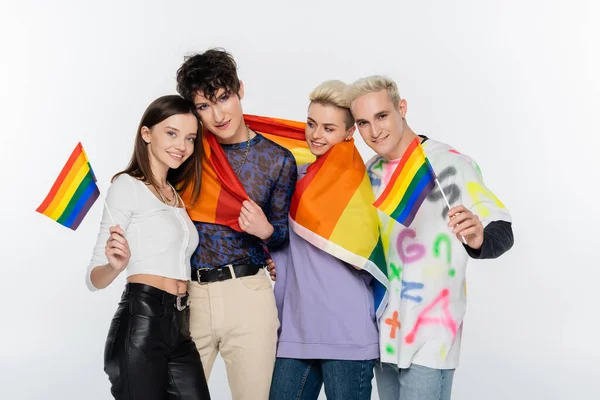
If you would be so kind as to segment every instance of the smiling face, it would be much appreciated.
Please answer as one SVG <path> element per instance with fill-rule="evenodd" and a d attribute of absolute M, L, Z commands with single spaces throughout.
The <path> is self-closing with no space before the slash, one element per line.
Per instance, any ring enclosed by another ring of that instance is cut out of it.
<path fill-rule="evenodd" d="M 177 169 L 191 156 L 193 152 L 198 129 L 198 121 L 196 117 L 190 113 L 184 114 L 175 114 L 156 124 L 150 128 L 142 126 L 141 133 L 143 139 L 147 144 L 149 161 L 154 177 L 166 176 L 168 169 Z"/>
<path fill-rule="evenodd" d="M 348 111 L 341 108 L 330 105 L 325 105 L 313 102 L 309 105 L 305 134 L 307 143 L 312 154 L 318 157 L 326 153 L 329 149 L 335 145 L 351 138 L 355 130 L 354 125 L 347 129 L 346 124 Z"/>
<path fill-rule="evenodd" d="M 351 104 L 351 110 L 354 117 L 360 134 L 367 145 L 379 155 L 389 160 L 402 157 L 401 146 L 402 137 L 405 129 L 404 118 L 406 114 L 406 100 L 401 100 L 396 108 L 391 98 L 386 90 L 374 92 L 368 93 L 354 99 Z"/>
<path fill-rule="evenodd" d="M 188 57 L 177 72 L 177 91 L 185 98 L 193 102 L 196 110 L 205 128 L 214 134 L 219 142 L 224 144 L 241 143 L 247 139 L 248 131 L 243 120 L 243 113 L 241 101 L 244 97 L 244 86 L 237 74 L 237 64 L 232 55 L 224 49 L 213 48 L 201 53 Z"/>
<path fill-rule="evenodd" d="M 243 111 L 241 103 L 244 93 L 243 85 L 240 81 L 240 91 L 236 94 L 222 88 L 217 91 L 213 102 L 198 90 L 194 98 L 194 103 L 198 114 L 204 126 L 215 135 L 220 143 L 230 144 L 244 142 L 247 138 L 247 132 L 243 117 Z"/>

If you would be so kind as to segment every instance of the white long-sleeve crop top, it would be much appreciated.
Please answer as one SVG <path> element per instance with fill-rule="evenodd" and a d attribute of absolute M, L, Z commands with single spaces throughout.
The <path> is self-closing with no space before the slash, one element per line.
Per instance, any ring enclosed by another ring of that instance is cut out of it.
<path fill-rule="evenodd" d="M 118 225 L 123 229 L 130 248 L 130 261 L 126 267 L 127 277 L 138 274 L 150 274 L 180 280 L 190 280 L 191 276 L 190 258 L 199 244 L 198 233 L 185 208 L 171 207 L 160 201 L 150 190 L 145 183 L 126 174 L 122 174 L 113 181 L 107 192 L 106 201 L 110 214 L 104 209 L 99 232 L 92 258 L 87 270 L 86 281 L 89 290 L 94 291 L 99 290 L 91 283 L 91 271 L 98 266 L 106 265 L 108 261 L 105 255 L 105 248 L 109 233 L 109 229 L 113 224 L 110 215 L 112 214 L 114 225 Z"/>

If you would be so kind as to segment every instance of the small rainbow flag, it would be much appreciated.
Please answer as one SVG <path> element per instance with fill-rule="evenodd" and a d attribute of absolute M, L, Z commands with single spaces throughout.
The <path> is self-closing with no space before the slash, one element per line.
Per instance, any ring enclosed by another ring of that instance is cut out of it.
<path fill-rule="evenodd" d="M 100 193 L 96 183 L 97 181 L 85 152 L 81 143 L 78 143 L 45 199 L 36 211 L 47 216 L 60 224 L 73 230 L 77 229 L 83 219 L 99 196 Z"/>
<path fill-rule="evenodd" d="M 194 207 L 188 208 L 188 213 L 193 221 L 218 224 L 227 226 L 241 233 L 238 220 L 242 204 L 248 197 L 243 186 L 236 175 L 215 135 L 205 129 L 202 136 L 202 142 L 204 153 L 202 166 L 201 187 L 200 195 Z M 311 154 L 305 139 L 304 124 L 299 122 L 245 114 L 244 119 L 248 127 L 291 151 L 295 158 L 298 165 L 304 164 L 314 161 L 315 157 Z M 181 194 L 184 202 L 188 203 L 191 199 L 191 190 Z"/>
<path fill-rule="evenodd" d="M 383 193 L 378 198 L 373 205 L 403 225 L 407 227 L 412 223 L 418 210 L 425 199 L 435 186 L 436 176 L 429 161 L 426 156 L 417 136 L 411 143 L 402 157 Z"/>

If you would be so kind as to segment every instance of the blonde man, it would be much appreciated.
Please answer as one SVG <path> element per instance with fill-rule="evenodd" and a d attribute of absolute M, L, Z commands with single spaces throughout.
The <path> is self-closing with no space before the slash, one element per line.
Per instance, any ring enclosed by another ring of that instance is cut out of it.
<path fill-rule="evenodd" d="M 458 366 L 463 317 L 466 309 L 465 272 L 468 258 L 497 258 L 513 246 L 513 238 L 510 213 L 484 184 L 480 170 L 473 160 L 447 145 L 417 134 L 410 128 L 406 120 L 408 102 L 400 97 L 397 86 L 391 79 L 379 75 L 360 79 L 348 87 L 346 95 L 361 136 L 367 145 L 378 154 L 366 164 L 376 197 L 382 195 L 397 167 L 403 168 L 405 155 L 421 146 L 439 180 L 452 208 L 448 209 L 439 187 L 431 181 L 430 191 L 421 193 L 424 200 L 411 213 L 413 220 L 404 220 L 404 225 L 379 210 L 381 229 L 385 239 L 390 283 L 390 298 L 380 324 L 380 346 L 382 366 L 375 369 L 379 395 L 382 400 L 450 400 L 454 369 Z M 395 185 L 390 190 L 404 190 Z"/>
<path fill-rule="evenodd" d="M 290 225 L 289 244 L 284 250 L 271 253 L 277 267 L 276 298 L 281 324 L 276 361 L 270 396 L 270 400 L 316 400 L 323 385 L 328 400 L 367 400 L 371 398 L 374 365 L 379 355 L 378 334 L 374 308 L 373 276 L 364 270 L 359 270 L 319 248 L 300 236 L 303 230 L 297 231 L 295 225 Z M 344 183 L 352 164 L 352 154 L 357 155 L 352 138 L 356 128 L 344 94 L 346 85 L 339 81 L 327 81 L 317 87 L 310 95 L 305 134 L 310 151 L 318 158 L 312 169 L 307 164 L 298 168 L 298 183 L 296 189 L 317 179 L 313 174 L 329 174 Z M 308 205 L 302 197 L 304 209 L 328 208 L 315 200 Z M 297 220 L 305 218 L 298 207 Z M 364 168 L 359 160 L 360 172 L 364 177 Z M 343 198 L 344 193 L 334 193 Z M 323 197 L 332 196 L 323 192 Z M 326 187 L 322 191 L 332 190 Z"/>

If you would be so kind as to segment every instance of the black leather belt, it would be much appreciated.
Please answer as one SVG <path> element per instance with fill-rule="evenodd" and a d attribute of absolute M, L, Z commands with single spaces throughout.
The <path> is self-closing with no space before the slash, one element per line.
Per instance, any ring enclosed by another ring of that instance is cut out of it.
<path fill-rule="evenodd" d="M 231 279 L 235 276 L 237 278 L 247 276 L 256 275 L 258 271 L 265 267 L 264 265 L 248 264 L 233 265 L 229 264 L 218 268 L 203 268 L 195 270 L 192 270 L 191 276 L 191 280 L 203 284 Z M 234 276 L 232 276 L 231 270 L 233 269 Z"/>
<path fill-rule="evenodd" d="M 146 284 L 134 283 L 126 283 L 123 298 L 130 293 L 144 293 L 158 299 L 166 306 L 174 306 L 179 311 L 183 311 L 190 303 L 189 294 L 185 294 L 175 295 L 167 292 L 155 287 Z"/>

